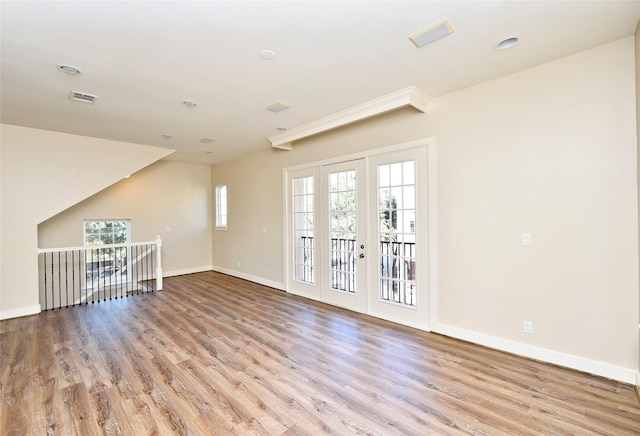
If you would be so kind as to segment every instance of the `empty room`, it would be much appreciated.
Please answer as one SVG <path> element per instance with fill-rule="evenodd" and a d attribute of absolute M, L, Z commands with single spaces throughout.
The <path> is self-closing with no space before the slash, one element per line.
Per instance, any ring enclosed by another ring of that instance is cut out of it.
<path fill-rule="evenodd" d="M 640 284 L 638 137 L 640 126 L 640 1 L 4 1 L 0 2 L 0 423 L 1 435 L 635 435 L 640 434 Z"/>

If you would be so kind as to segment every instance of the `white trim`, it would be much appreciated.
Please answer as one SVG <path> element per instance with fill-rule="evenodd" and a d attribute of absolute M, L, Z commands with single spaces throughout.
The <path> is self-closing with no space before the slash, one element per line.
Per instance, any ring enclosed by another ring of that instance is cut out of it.
<path fill-rule="evenodd" d="M 216 266 L 212 266 L 211 270 L 232 276 L 259 284 L 279 290 L 284 291 L 285 287 L 284 283 L 276 282 L 251 275 L 234 270 L 222 267 Z"/>
<path fill-rule="evenodd" d="M 418 330 L 427 332 L 431 332 L 430 328 L 423 324 L 417 323 L 408 322 L 404 319 L 399 319 L 383 314 L 373 312 L 364 314 L 365 315 L 380 319 L 394 323 L 400 325 L 406 326 Z"/>
<path fill-rule="evenodd" d="M 157 240 L 153 241 L 148 241 L 129 243 L 115 244 L 93 245 L 78 246 L 74 247 L 50 248 L 38 248 L 37 250 L 38 254 L 46 253 L 50 253 L 70 251 L 91 250 L 113 248 L 129 247 L 149 245 L 157 245 Z"/>
<path fill-rule="evenodd" d="M 428 141 L 427 150 L 427 168 L 428 177 L 427 181 L 428 197 L 427 205 L 428 223 L 428 259 L 429 263 L 428 267 L 429 283 L 429 331 L 433 326 L 438 324 L 438 249 L 438 219 L 437 221 L 439 207 L 437 194 L 438 190 L 437 157 L 437 139 L 434 137 L 424 141 Z"/>
<path fill-rule="evenodd" d="M 435 144 L 435 137 L 431 136 L 396 144 L 381 147 L 373 149 L 325 159 L 292 166 L 283 168 L 283 174 L 294 171 L 349 161 L 372 157 L 379 155 L 401 151 L 413 148 Z"/>
<path fill-rule="evenodd" d="M 291 151 L 293 142 L 313 135 L 331 130 L 401 108 L 410 106 L 422 112 L 426 111 L 429 99 L 415 86 L 410 86 L 397 91 L 316 120 L 268 137 L 273 147 Z"/>
<path fill-rule="evenodd" d="M 176 276 L 197 273 L 204 272 L 213 270 L 213 265 L 207 265 L 209 266 L 204 266 L 191 268 L 183 269 L 168 271 L 164 271 L 162 275 L 163 278 Z"/>
<path fill-rule="evenodd" d="M 432 325 L 432 332 L 438 333 L 491 348 L 565 367 L 576 370 L 631 384 L 637 383 L 637 371 L 610 364 L 535 346 L 463 329 L 443 324 Z"/>
<path fill-rule="evenodd" d="M 38 303 L 38 305 L 30 306 L 14 309 L 0 311 L 0 320 L 15 318 L 33 315 L 41 313 L 41 307 Z"/>

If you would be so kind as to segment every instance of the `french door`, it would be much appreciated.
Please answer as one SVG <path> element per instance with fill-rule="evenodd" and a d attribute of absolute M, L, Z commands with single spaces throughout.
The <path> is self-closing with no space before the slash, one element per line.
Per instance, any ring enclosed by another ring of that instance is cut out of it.
<path fill-rule="evenodd" d="M 429 284 L 430 280 L 428 195 L 427 182 L 428 168 L 426 147 L 376 156 L 369 158 L 370 180 L 368 192 L 371 198 L 369 210 L 370 222 L 375 223 L 368 231 L 368 243 L 372 248 L 372 255 L 376 260 L 369 271 L 371 287 L 367 313 L 384 319 L 427 330 L 429 326 Z"/>
<path fill-rule="evenodd" d="M 322 271 L 325 280 L 322 290 L 322 301 L 360 312 L 366 312 L 367 298 L 367 273 L 365 248 L 366 238 L 366 167 L 364 158 L 358 160 L 323 166 L 321 170 L 321 211 L 322 218 L 321 241 L 323 246 Z"/>
<path fill-rule="evenodd" d="M 287 194 L 287 291 L 331 304 L 426 330 L 429 326 L 429 225 L 427 175 L 428 171 L 426 146 L 404 150 L 382 153 L 338 163 L 333 162 L 287 172 Z"/>

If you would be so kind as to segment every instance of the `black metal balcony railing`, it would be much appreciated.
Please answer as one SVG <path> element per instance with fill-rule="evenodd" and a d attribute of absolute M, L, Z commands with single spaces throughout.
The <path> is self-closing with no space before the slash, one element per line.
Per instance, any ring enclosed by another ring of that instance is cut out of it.
<path fill-rule="evenodd" d="M 159 237 L 154 241 L 137 243 L 45 249 L 39 249 L 40 261 L 40 305 L 46 310 L 96 302 L 162 289 L 162 272 L 160 254 L 161 241 Z"/>
<path fill-rule="evenodd" d="M 414 242 L 380 241 L 380 267 L 379 271 L 380 289 L 380 298 L 385 301 L 388 301 L 410 306 L 416 306 L 416 247 Z"/>
<path fill-rule="evenodd" d="M 314 250 L 313 237 L 301 236 L 300 238 L 300 244 L 296 248 L 296 252 L 294 256 L 294 269 L 295 267 L 294 275 L 295 279 L 307 283 L 315 283 L 314 274 Z"/>
<path fill-rule="evenodd" d="M 412 242 L 380 241 L 379 254 L 379 261 L 380 299 L 412 306 L 416 304 L 415 288 L 416 264 L 416 244 Z M 356 243 L 355 239 L 330 238 L 330 285 L 333 289 L 337 289 L 352 293 L 356 292 L 356 272 L 357 262 Z M 313 283 L 313 237 L 301 236 L 296 247 L 298 254 L 295 258 L 299 261 L 295 264 L 296 271 L 296 279 L 304 282 Z"/>
<path fill-rule="evenodd" d="M 355 239 L 331 238 L 330 249 L 330 260 L 331 258 L 330 270 L 331 288 L 350 293 L 356 293 L 356 267 L 357 269 L 356 243 Z"/>

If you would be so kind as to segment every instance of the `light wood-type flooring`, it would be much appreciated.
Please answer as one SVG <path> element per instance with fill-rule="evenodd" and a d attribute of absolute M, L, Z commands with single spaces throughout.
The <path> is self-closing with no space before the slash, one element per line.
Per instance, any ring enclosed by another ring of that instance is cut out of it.
<path fill-rule="evenodd" d="M 165 291 L 41 313 L 43 314 L 0 322 L 1 372 L 0 435 L 9 435 L 343 435 L 428 435 L 432 434 L 517 435 L 640 435 L 640 405 L 632 386 L 492 350 L 439 335 L 415 330 L 318 303 L 212 271 L 165 279 Z"/>

